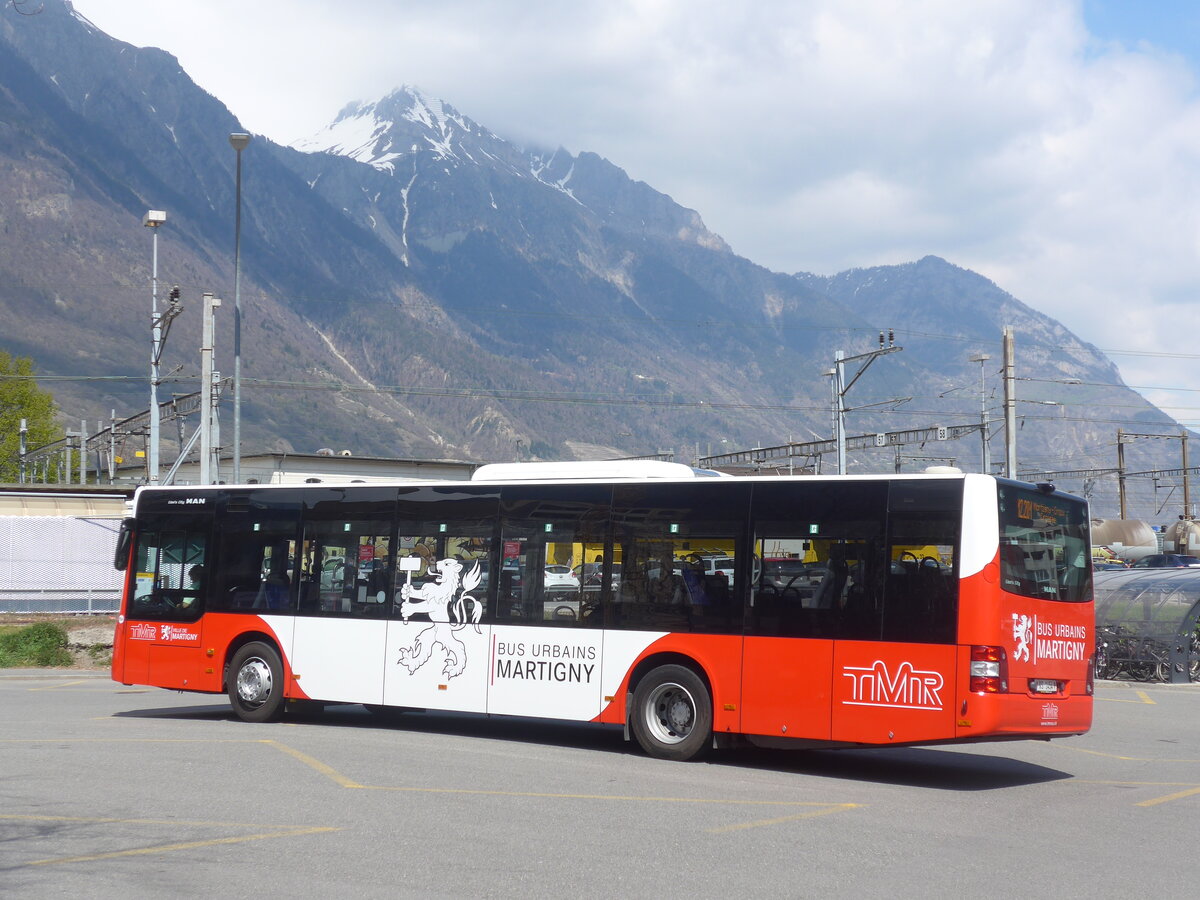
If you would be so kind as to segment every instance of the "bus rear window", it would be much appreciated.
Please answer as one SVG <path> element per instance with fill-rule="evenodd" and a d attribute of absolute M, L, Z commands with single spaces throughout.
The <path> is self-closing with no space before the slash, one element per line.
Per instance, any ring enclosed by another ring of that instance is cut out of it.
<path fill-rule="evenodd" d="M 1086 503 L 1075 498 L 1002 484 L 998 488 L 1001 587 L 1006 591 L 1032 598 L 1071 602 L 1084 602 L 1090 598 L 1091 573 L 1089 521 Z"/>

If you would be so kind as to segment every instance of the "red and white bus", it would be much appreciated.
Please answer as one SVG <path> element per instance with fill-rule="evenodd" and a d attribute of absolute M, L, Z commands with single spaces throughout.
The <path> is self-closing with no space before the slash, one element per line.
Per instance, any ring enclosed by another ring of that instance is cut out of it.
<path fill-rule="evenodd" d="M 683 760 L 744 739 L 761 746 L 905 745 L 1058 737 L 1085 733 L 1092 719 L 1094 632 L 1088 508 L 1082 499 L 1042 486 L 972 474 L 823 477 L 724 477 L 669 462 L 484 465 L 470 481 L 340 485 L 148 487 L 138 490 L 117 555 L 127 577 L 112 666 L 114 681 L 205 693 L 227 693 L 239 718 L 271 720 L 291 701 L 364 704 L 371 709 L 438 709 L 620 724 L 653 756 Z"/>

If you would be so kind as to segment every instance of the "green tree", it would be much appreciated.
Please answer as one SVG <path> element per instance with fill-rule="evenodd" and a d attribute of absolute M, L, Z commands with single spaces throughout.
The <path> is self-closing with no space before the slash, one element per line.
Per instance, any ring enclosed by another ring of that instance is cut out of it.
<path fill-rule="evenodd" d="M 0 349 L 0 483 L 15 483 L 19 479 L 20 423 L 23 418 L 27 421 L 27 448 L 32 449 L 63 438 L 62 428 L 56 423 L 57 407 L 51 394 L 38 388 L 34 376 L 32 359 L 16 357 Z"/>

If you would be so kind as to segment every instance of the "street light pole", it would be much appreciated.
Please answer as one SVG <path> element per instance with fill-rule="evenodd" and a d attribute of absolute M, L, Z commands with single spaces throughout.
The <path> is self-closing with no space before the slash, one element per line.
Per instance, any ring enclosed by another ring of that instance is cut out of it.
<path fill-rule="evenodd" d="M 1017 472 L 1016 447 L 1015 380 L 1014 343 L 1012 326 L 1005 326 L 1003 330 L 1004 386 L 1004 402 L 1006 446 L 1005 477 L 1015 480 Z"/>
<path fill-rule="evenodd" d="M 241 311 L 240 288 L 240 242 L 241 220 L 241 190 L 242 152 L 252 139 L 248 133 L 231 133 L 228 140 L 236 153 L 236 170 L 235 193 L 236 197 L 235 230 L 234 287 L 234 371 L 233 376 L 234 398 L 233 429 L 233 483 L 241 484 Z"/>
<path fill-rule="evenodd" d="M 834 351 L 834 369 L 830 373 L 832 377 L 834 438 L 839 475 L 845 475 L 847 466 L 846 451 L 846 416 L 845 396 L 876 358 L 904 349 L 894 344 L 894 331 L 889 328 L 886 345 L 883 331 L 879 332 L 879 349 L 848 357 L 843 350 Z M 856 374 L 847 383 L 845 373 L 845 363 L 861 361 L 861 365 Z M 884 403 L 901 402 L 911 398 L 898 398 Z"/>
<path fill-rule="evenodd" d="M 203 309 L 201 363 L 200 443 L 201 447 L 200 466 L 200 484 L 211 484 L 215 482 L 213 425 L 216 412 L 213 360 L 214 342 L 214 312 L 222 303 L 208 291 L 203 296 Z"/>
<path fill-rule="evenodd" d="M 984 364 L 991 359 L 990 354 L 980 353 L 969 357 L 969 361 L 979 363 L 981 376 L 980 398 L 981 418 L 982 454 L 982 473 L 990 474 L 991 466 L 987 411 L 986 406 L 986 378 Z"/>
<path fill-rule="evenodd" d="M 149 418 L 148 483 L 157 484 L 159 480 L 160 411 L 158 403 L 159 361 L 161 354 L 162 328 L 157 305 L 157 289 L 158 281 L 157 250 L 158 228 L 166 221 L 166 212 L 159 210 L 150 210 L 143 216 L 143 225 L 152 229 L 152 345 Z"/>

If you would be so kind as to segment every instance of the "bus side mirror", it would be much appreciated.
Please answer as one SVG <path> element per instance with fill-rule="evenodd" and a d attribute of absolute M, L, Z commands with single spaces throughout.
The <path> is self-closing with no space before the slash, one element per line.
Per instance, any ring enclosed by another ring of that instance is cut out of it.
<path fill-rule="evenodd" d="M 125 571 L 128 563 L 130 549 L 132 542 L 136 520 L 132 518 L 126 518 L 122 520 L 114 555 L 114 568 L 120 571 Z"/>

